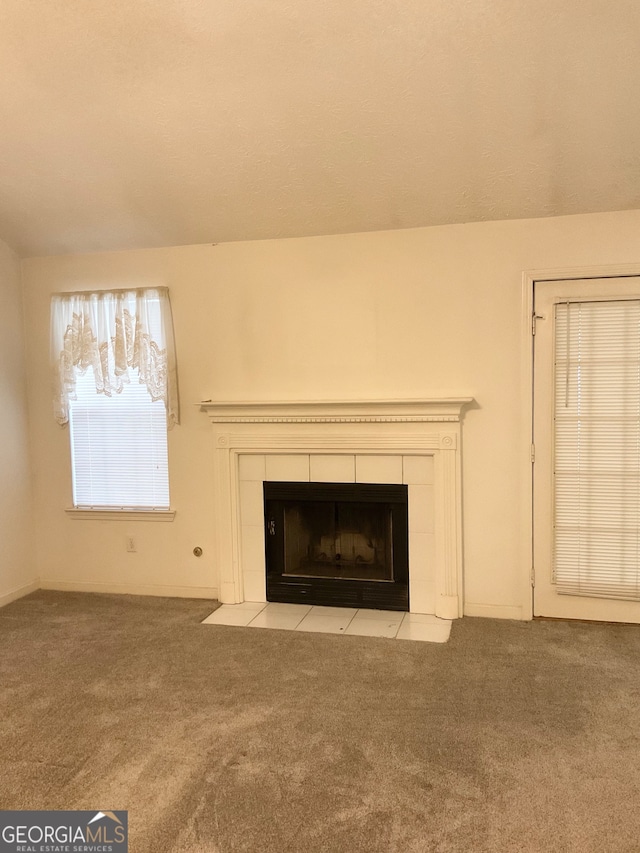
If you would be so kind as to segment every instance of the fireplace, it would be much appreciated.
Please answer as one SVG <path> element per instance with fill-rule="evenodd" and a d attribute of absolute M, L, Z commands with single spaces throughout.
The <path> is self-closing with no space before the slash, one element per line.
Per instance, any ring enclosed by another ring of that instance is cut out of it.
<path fill-rule="evenodd" d="M 409 611 L 450 619 L 462 616 L 461 422 L 463 409 L 474 400 L 470 397 L 440 397 L 431 399 L 359 401 L 234 402 L 205 401 L 201 405 L 212 423 L 214 478 L 215 483 L 213 520 L 216 546 L 212 567 L 222 603 L 267 602 L 264 482 L 393 485 L 406 486 L 408 498 Z"/>
<path fill-rule="evenodd" d="M 279 482 L 264 481 L 266 596 L 268 601 L 409 611 L 408 560 L 408 490 L 407 485 Z"/>

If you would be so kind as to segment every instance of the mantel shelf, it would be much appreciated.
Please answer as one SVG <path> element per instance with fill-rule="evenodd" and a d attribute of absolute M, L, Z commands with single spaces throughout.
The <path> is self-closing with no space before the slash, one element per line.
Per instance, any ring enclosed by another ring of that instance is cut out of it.
<path fill-rule="evenodd" d="M 475 401 L 472 396 L 455 397 L 440 397 L 416 399 L 403 399 L 340 401 L 225 402 L 208 400 L 200 403 L 201 410 L 205 411 L 213 423 L 370 423 L 459 422 L 464 408 Z"/>

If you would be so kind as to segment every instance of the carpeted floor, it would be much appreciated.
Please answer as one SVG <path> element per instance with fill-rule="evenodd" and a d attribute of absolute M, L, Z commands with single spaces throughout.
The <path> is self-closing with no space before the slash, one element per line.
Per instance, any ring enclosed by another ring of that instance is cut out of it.
<path fill-rule="evenodd" d="M 623 853 L 640 850 L 640 627 L 551 622 L 518 623 L 466 618 L 455 623 L 448 645 L 217 626 L 198 624 L 212 609 L 212 602 L 68 593 L 38 592 L 0 610 L 0 809 L 129 809 L 130 853 L 240 853 L 508 853 L 518 851 Z"/>

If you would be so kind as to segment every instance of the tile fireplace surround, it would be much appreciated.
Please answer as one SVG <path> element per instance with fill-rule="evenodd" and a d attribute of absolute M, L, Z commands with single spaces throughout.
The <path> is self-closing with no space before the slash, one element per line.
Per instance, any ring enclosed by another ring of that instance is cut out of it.
<path fill-rule="evenodd" d="M 345 402 L 258 402 L 236 403 L 206 401 L 200 405 L 212 421 L 214 441 L 215 525 L 220 600 L 224 603 L 266 602 L 265 577 L 263 481 L 279 481 L 407 484 L 409 505 L 409 565 L 410 611 L 451 619 L 462 616 L 462 581 L 460 457 L 462 411 L 473 397 Z"/>

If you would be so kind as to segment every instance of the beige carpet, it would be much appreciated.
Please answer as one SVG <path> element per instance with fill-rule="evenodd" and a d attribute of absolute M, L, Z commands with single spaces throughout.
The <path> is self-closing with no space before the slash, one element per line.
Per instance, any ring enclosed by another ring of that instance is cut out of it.
<path fill-rule="evenodd" d="M 191 851 L 273 853 L 509 853 L 516 851 L 623 853 L 640 850 L 640 627 L 550 622 L 518 623 L 466 618 L 454 624 L 448 645 L 199 625 L 212 608 L 212 602 L 40 592 L 0 610 L 0 808 L 128 809 L 132 853 Z"/>

